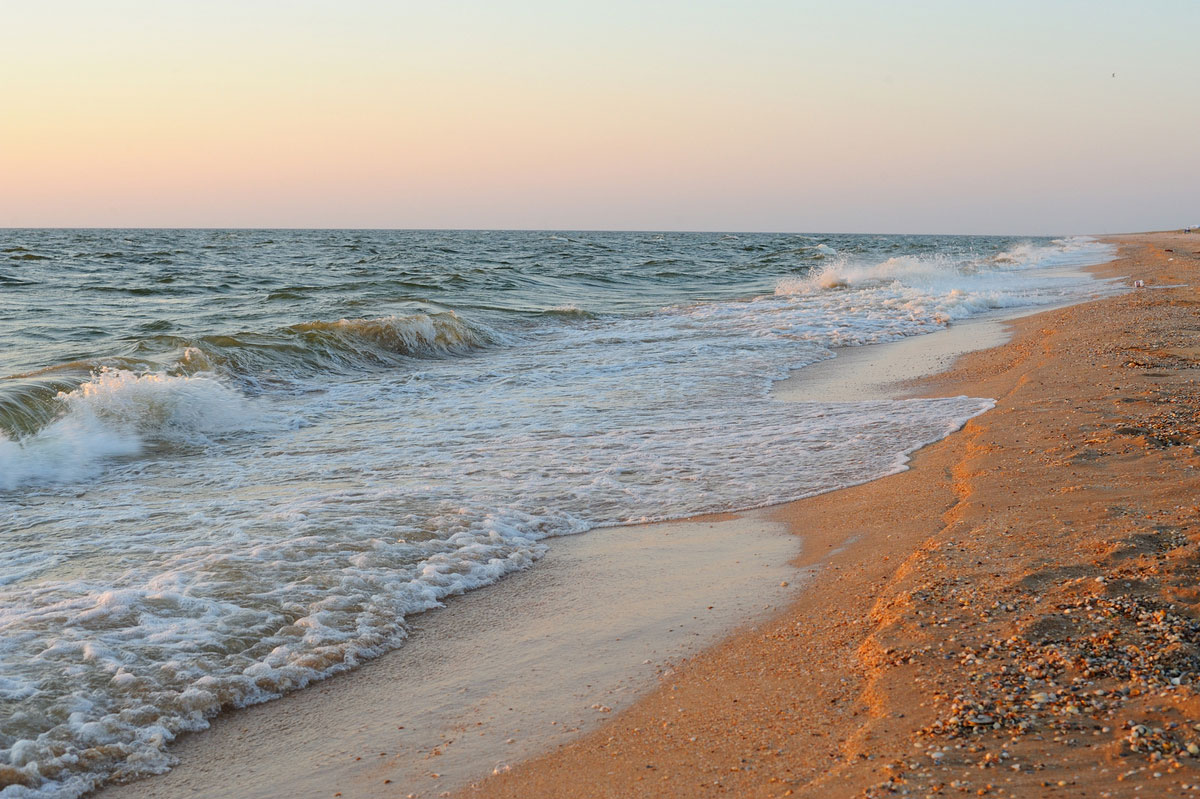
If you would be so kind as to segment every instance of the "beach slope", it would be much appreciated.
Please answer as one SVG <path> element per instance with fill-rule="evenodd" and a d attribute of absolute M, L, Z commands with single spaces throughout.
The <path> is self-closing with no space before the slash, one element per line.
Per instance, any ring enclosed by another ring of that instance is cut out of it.
<path fill-rule="evenodd" d="M 1174 796 L 1200 782 L 1200 623 L 1200 527 L 1196 522 L 1200 489 L 1200 297 L 1197 293 L 1200 235 L 1163 234 L 1121 236 L 1118 259 L 1095 270 L 1103 276 L 1143 280 L 1146 288 L 1017 320 L 1010 343 L 962 357 L 950 371 L 923 381 L 925 395 L 995 396 L 997 407 L 914 457 L 911 470 L 874 482 L 778 507 L 773 516 L 829 556 L 786 613 L 741 633 L 674 670 L 650 695 L 603 727 L 572 743 L 465 790 L 464 795 L 489 797 L 784 796 L 812 797 L 953 794 L 1024 796 Z"/>

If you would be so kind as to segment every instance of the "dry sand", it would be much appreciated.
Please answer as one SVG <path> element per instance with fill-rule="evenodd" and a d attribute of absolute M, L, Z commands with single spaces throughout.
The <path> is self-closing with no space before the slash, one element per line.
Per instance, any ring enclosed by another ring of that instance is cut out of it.
<path fill-rule="evenodd" d="M 214 730 L 180 741 L 181 765 L 168 775 L 102 791 L 104 797 L 231 796 L 438 796 L 453 788 L 466 797 L 807 796 L 974 794 L 1033 796 L 1171 795 L 1200 777 L 1185 747 L 1199 741 L 1200 703 L 1192 693 L 1200 662 L 1200 626 L 1190 620 L 1200 597 L 1200 529 L 1196 528 L 1199 299 L 1195 289 L 1200 235 L 1122 236 L 1122 258 L 1102 271 L 1147 280 L 1147 289 L 1015 321 L 1011 343 L 959 359 L 952 370 L 900 390 L 997 397 L 997 408 L 915 456 L 910 472 L 757 513 L 604 531 L 557 541 L 541 565 L 417 620 L 420 629 L 402 649 L 354 672 L 269 704 L 218 718 Z M 961 351 L 997 344 L 1009 331 L 995 319 L 906 342 L 854 352 L 861 381 L 849 383 L 817 369 L 780 387 L 780 396 L 797 399 L 896 395 L 895 380 L 944 369 Z M 763 619 L 689 660 L 682 659 L 754 615 Z M 501 774 L 470 786 L 502 761 Z"/>
<path fill-rule="evenodd" d="M 855 540 L 831 556 L 785 613 L 739 634 L 676 669 L 652 694 L 596 732 L 463 792 L 463 796 L 510 797 L 882 796 L 886 795 L 1125 796 L 1200 795 L 1200 730 L 1200 623 L 1200 528 L 1196 519 L 1200 494 L 1200 297 L 1197 293 L 1200 235 L 1150 234 L 1120 237 L 1121 258 L 1098 271 L 1146 280 L 1146 289 L 1015 321 L 1011 343 L 961 358 L 950 372 L 925 381 L 925 393 L 996 397 L 997 407 L 952 436 L 917 453 L 908 472 L 774 509 L 774 517 L 804 538 L 807 551 Z"/>

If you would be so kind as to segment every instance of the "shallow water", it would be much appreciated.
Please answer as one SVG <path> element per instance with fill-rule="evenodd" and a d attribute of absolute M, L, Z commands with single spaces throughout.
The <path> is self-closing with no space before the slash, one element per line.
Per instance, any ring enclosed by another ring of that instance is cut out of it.
<path fill-rule="evenodd" d="M 780 502 L 896 472 L 911 451 L 956 429 L 992 404 L 983 398 L 791 404 L 771 399 L 770 383 L 794 369 L 832 357 L 832 349 L 918 335 L 993 309 L 1056 304 L 1106 289 L 1074 269 L 1107 258 L 1107 247 L 1085 240 L 1020 240 L 1003 238 L 602 233 L 313 231 L 88 231 L 0 232 L 0 537 L 0 766 L 13 769 L 0 796 L 74 796 L 109 776 L 161 771 L 171 764 L 162 747 L 180 731 L 202 728 L 220 708 L 262 701 L 395 647 L 405 636 L 405 617 L 534 562 L 544 550 L 543 538 L 605 526 Z"/>

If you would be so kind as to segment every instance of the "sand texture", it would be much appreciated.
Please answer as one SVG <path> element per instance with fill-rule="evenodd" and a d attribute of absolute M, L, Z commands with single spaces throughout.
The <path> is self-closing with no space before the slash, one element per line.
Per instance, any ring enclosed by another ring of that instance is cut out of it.
<path fill-rule="evenodd" d="M 1200 235 L 1147 234 L 1120 237 L 1120 258 L 1098 272 L 1146 281 L 1144 289 L 1015 321 L 1011 343 L 962 357 L 950 372 L 923 381 L 925 393 L 996 397 L 998 405 L 956 434 L 919 452 L 907 473 L 773 509 L 773 515 L 804 539 L 806 552 L 824 549 L 831 553 L 787 611 L 676 667 L 652 693 L 593 733 L 463 791 L 463 796 L 510 797 L 884 796 L 888 795 L 1137 796 L 1200 795 L 1200 668 L 1200 474 L 1200 297 L 1197 293 Z"/>

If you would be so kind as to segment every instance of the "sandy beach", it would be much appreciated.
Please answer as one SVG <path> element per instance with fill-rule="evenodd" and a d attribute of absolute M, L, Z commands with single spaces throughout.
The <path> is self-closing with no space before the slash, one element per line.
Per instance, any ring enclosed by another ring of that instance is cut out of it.
<path fill-rule="evenodd" d="M 99 796 L 461 796 L 512 797 L 974 795 L 1169 796 L 1198 784 L 1200 702 L 1193 691 L 1200 662 L 1200 625 L 1192 620 L 1200 552 L 1196 362 L 1196 273 L 1200 236 L 1147 234 L 1119 237 L 1119 258 L 1094 270 L 1102 277 L 1145 280 L 1146 288 L 1006 322 L 988 318 L 908 341 L 842 353 L 863 361 L 853 370 L 806 369 L 776 389 L 783 399 L 964 395 L 996 398 L 996 408 L 915 455 L 908 471 L 858 486 L 755 512 L 596 532 L 555 541 L 542 564 L 421 617 L 405 647 L 365 667 L 272 703 L 219 717 L 212 730 L 183 738 L 173 749 L 181 764 L 167 775 L 103 790 Z M 437 656 L 436 679 L 413 686 L 406 671 Z M 503 622 L 515 604 L 523 615 L 520 630 Z"/>
<path fill-rule="evenodd" d="M 1145 280 L 1144 290 L 1016 320 L 1010 344 L 964 356 L 950 371 L 920 382 L 922 394 L 995 396 L 998 406 L 952 436 L 917 453 L 908 472 L 777 508 L 772 515 L 798 535 L 838 548 L 785 614 L 743 632 L 678 669 L 653 694 L 598 732 L 463 793 L 469 796 L 855 796 L 859 795 L 1166 796 L 1200 791 L 1200 705 L 1194 688 L 1200 665 L 1200 627 L 1195 620 L 1200 537 L 1196 524 L 1198 480 L 1196 270 L 1200 238 L 1179 233 L 1120 236 L 1118 259 L 1096 270 L 1100 275 Z"/>

